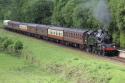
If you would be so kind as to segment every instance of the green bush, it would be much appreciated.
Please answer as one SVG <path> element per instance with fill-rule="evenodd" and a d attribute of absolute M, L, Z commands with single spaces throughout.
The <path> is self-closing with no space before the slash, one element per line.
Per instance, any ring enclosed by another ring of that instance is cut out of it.
<path fill-rule="evenodd" d="M 13 40 L 9 39 L 6 39 L 3 43 L 3 48 L 6 49 L 7 49 L 9 45 L 13 44 Z"/>
<path fill-rule="evenodd" d="M 8 53 L 12 53 L 13 55 L 13 53 L 17 55 L 21 53 L 23 48 L 23 43 L 22 42 L 18 40 L 19 41 L 15 41 L 11 39 L 10 39 L 7 37 L 1 37 L 0 35 L 0 51 L 3 51 Z"/>
<path fill-rule="evenodd" d="M 0 37 L 0 43 L 2 43 L 7 39 L 9 38 L 5 37 Z"/>
<path fill-rule="evenodd" d="M 22 42 L 18 40 L 18 41 L 15 42 L 14 47 L 16 53 L 18 53 L 22 51 L 23 47 L 23 43 Z"/>

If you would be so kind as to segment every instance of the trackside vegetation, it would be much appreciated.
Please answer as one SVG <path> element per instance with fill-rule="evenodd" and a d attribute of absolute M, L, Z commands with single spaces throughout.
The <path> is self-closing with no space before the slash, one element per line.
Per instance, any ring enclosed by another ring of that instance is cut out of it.
<path fill-rule="evenodd" d="M 10 38 L 6 37 L 1 36 L 3 37 L 1 37 L 0 35 L 0 51 L 3 52 L 1 51 L 6 52 L 10 54 L 14 54 L 13 53 L 17 55 L 20 54 L 21 54 L 21 53 L 23 49 L 23 43 L 20 41 L 19 40 L 15 41 Z"/>
<path fill-rule="evenodd" d="M 26 82 L 33 83 L 59 83 L 106 83 L 124 83 L 125 79 L 125 70 L 124 65 L 116 63 L 111 61 L 98 59 L 92 55 L 79 51 L 67 48 L 61 45 L 54 45 L 49 43 L 45 41 L 39 40 L 34 38 L 21 35 L 0 29 L 0 35 L 5 36 L 13 40 L 18 40 L 23 41 L 23 45 L 24 45 L 22 56 L 24 56 L 24 58 L 19 58 L 11 56 L 8 55 L 10 54 L 0 53 L 0 82 L 5 83 L 28 83 Z M 26 56 L 29 55 L 31 56 Z"/>

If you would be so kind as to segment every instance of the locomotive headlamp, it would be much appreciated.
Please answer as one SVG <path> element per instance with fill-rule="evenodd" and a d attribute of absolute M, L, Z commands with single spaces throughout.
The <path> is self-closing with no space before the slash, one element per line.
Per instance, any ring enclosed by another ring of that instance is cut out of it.
<path fill-rule="evenodd" d="M 116 48 L 115 44 L 113 47 Z"/>

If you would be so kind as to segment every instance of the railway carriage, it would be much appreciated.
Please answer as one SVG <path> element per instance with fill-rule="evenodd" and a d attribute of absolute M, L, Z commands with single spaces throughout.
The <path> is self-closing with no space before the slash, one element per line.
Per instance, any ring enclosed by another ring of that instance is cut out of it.
<path fill-rule="evenodd" d="M 49 26 L 45 25 L 41 25 L 39 24 L 36 26 L 37 30 L 36 32 L 37 34 L 38 35 L 44 39 L 46 39 L 48 35 L 48 30 Z"/>
<path fill-rule="evenodd" d="M 54 39 L 61 41 L 65 40 L 64 39 L 64 29 L 60 27 L 56 27 L 50 26 L 48 29 L 48 37 Z"/>
<path fill-rule="evenodd" d="M 19 26 L 19 30 L 21 31 L 28 32 L 27 29 L 28 31 L 27 23 L 20 23 Z"/>
<path fill-rule="evenodd" d="M 64 32 L 64 41 L 68 41 L 66 42 L 71 43 L 75 46 L 77 46 L 77 44 L 80 48 L 84 48 L 85 47 L 87 43 L 86 38 L 87 37 L 86 34 L 87 30 L 83 30 L 71 29 L 65 29 Z"/>
<path fill-rule="evenodd" d="M 37 27 L 36 29 L 37 25 L 35 24 L 31 24 L 30 23 L 26 24 L 27 26 L 27 32 L 31 33 L 32 35 L 37 33 Z"/>

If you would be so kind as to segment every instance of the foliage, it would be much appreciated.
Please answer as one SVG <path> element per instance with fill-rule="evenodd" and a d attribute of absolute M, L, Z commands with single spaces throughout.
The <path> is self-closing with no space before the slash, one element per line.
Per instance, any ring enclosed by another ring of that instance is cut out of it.
<path fill-rule="evenodd" d="M 7 39 L 9 38 L 5 37 L 0 37 L 0 42 L 1 44 Z"/>
<path fill-rule="evenodd" d="M 3 48 L 6 49 L 7 49 L 9 45 L 13 44 L 13 41 L 10 39 L 6 39 L 3 43 Z"/>
<path fill-rule="evenodd" d="M 95 5 L 90 5 L 92 4 L 90 3 L 96 4 L 96 2 L 98 0 L 95 0 L 95 2 L 93 3 L 93 1 L 91 0 L 88 1 L 84 0 L 71 0 L 67 1 L 67 0 L 66 1 L 62 0 L 55 0 L 54 9 L 53 15 L 52 18 L 52 24 L 57 25 L 59 25 L 69 27 L 84 28 L 98 28 L 98 23 L 96 19 L 94 18 L 92 9 L 94 10 L 93 6 Z"/>
<path fill-rule="evenodd" d="M 10 53 L 20 53 L 22 51 L 23 47 L 23 43 L 22 42 L 18 40 L 19 41 L 15 41 L 7 37 L 1 37 L 0 35 L 0 51 L 4 51 Z"/>
<path fill-rule="evenodd" d="M 125 38 L 124 34 L 125 28 L 125 4 L 124 6 L 125 0 L 114 0 L 116 1 L 112 0 L 109 0 L 109 4 L 112 12 L 113 19 L 112 28 L 114 27 L 114 30 L 112 30 L 114 34 L 119 35 L 118 37 L 114 38 L 114 40 L 118 40 L 116 39 L 119 38 L 119 41 L 116 42 L 120 42 L 121 47 L 125 47 Z"/>
<path fill-rule="evenodd" d="M 18 40 L 18 41 L 15 42 L 14 47 L 14 48 L 16 52 L 20 52 L 23 48 L 23 43 L 22 42 Z"/>
<path fill-rule="evenodd" d="M 0 18 L 1 20 L 6 19 L 14 20 L 18 21 L 36 23 L 47 24 L 51 25 L 50 24 L 58 26 L 81 28 L 86 29 L 84 28 L 95 29 L 102 27 L 102 25 L 99 21 L 95 14 L 95 10 L 97 9 L 97 5 L 101 0 L 0 0 Z M 125 7 L 124 2 L 125 4 L 125 0 L 107 0 L 108 2 L 107 7 L 111 10 L 112 18 L 112 23 L 110 24 L 109 31 L 112 33 L 114 41 L 115 42 L 118 44 L 120 44 L 121 47 L 125 47 L 124 42 L 125 44 L 124 30 L 125 32 Z M 105 0 L 102 0 L 103 1 Z"/>
<path fill-rule="evenodd" d="M 4 13 L 0 13 L 3 15 L 0 16 L 2 20 L 3 19 L 9 19 L 17 21 L 30 22 L 38 23 L 49 24 L 51 23 L 51 18 L 53 7 L 53 1 L 51 0 L 31 0 L 33 1 L 29 0 L 0 0 L 1 1 L 1 5 L 0 7 L 2 10 L 0 11 Z M 4 10 L 3 8 L 4 6 Z"/>

